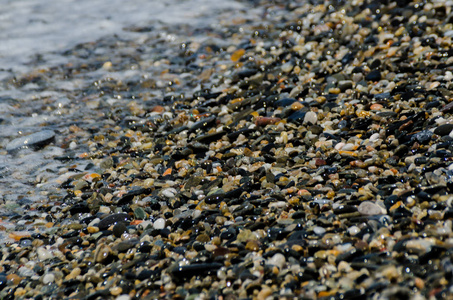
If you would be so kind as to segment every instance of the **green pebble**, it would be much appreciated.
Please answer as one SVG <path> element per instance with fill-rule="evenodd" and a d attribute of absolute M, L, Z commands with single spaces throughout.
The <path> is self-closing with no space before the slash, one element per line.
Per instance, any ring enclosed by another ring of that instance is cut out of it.
<path fill-rule="evenodd" d="M 136 219 L 142 220 L 146 218 L 146 212 L 140 207 L 139 207 L 134 210 L 134 214 Z"/>

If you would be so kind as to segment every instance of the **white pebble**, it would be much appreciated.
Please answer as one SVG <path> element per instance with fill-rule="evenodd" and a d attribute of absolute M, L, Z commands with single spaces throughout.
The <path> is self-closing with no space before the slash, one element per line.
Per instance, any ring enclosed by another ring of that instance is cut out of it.
<path fill-rule="evenodd" d="M 350 235 L 353 236 L 359 233 L 360 232 L 360 228 L 356 226 L 352 226 L 347 229 L 349 230 L 347 230 Z"/>
<path fill-rule="evenodd" d="M 364 201 L 359 205 L 358 210 L 361 214 L 366 215 L 370 215 L 368 216 L 374 215 L 378 215 L 387 213 L 381 208 L 381 207 L 370 201 Z"/>
<path fill-rule="evenodd" d="M 375 133 L 371 135 L 369 139 L 372 143 L 373 142 L 378 141 L 380 136 L 379 133 Z"/>
<path fill-rule="evenodd" d="M 100 218 L 96 218 L 90 222 L 87 226 L 90 227 L 97 226 L 100 221 Z"/>
<path fill-rule="evenodd" d="M 345 144 L 342 148 L 342 150 L 347 151 L 355 150 L 354 149 L 354 147 L 355 145 L 351 143 L 349 143 Z"/>
<path fill-rule="evenodd" d="M 270 208 L 283 208 L 287 206 L 287 202 L 285 201 L 276 201 L 278 202 L 274 202 L 269 205 Z"/>
<path fill-rule="evenodd" d="M 288 62 L 286 63 L 281 66 L 281 70 L 286 73 L 289 73 L 293 68 L 293 66 L 291 62 Z"/>
<path fill-rule="evenodd" d="M 39 247 L 37 250 L 38 259 L 42 261 L 53 258 L 52 252 L 48 250 L 43 247 Z"/>
<path fill-rule="evenodd" d="M 268 259 L 268 264 L 276 266 L 280 268 L 281 269 L 283 268 L 286 262 L 286 259 L 284 255 L 279 253 L 277 253 L 272 257 Z"/>
<path fill-rule="evenodd" d="M 18 269 L 18 275 L 24 277 L 30 277 L 36 275 L 36 273 L 32 270 L 24 266 L 23 266 Z"/>
<path fill-rule="evenodd" d="M 310 111 L 306 113 L 304 119 L 303 123 L 309 123 L 313 124 L 313 125 L 317 123 L 317 114 L 314 112 Z"/>
<path fill-rule="evenodd" d="M 107 214 L 111 212 L 110 207 L 106 206 L 100 206 L 99 208 L 99 212 L 102 213 Z"/>
<path fill-rule="evenodd" d="M 48 273 L 44 275 L 42 281 L 44 284 L 48 284 L 54 282 L 55 280 L 55 275 L 51 273 Z"/>
<path fill-rule="evenodd" d="M 320 236 L 324 235 L 324 234 L 326 231 L 326 229 L 322 227 L 318 226 L 317 226 L 313 228 L 313 230 L 315 234 Z"/>
<path fill-rule="evenodd" d="M 172 190 L 174 189 L 166 189 L 162 191 L 162 195 L 163 195 L 168 198 L 173 198 L 175 197 L 175 193 Z"/>
<path fill-rule="evenodd" d="M 336 144 L 334 148 L 337 150 L 342 150 L 342 149 L 345 145 L 345 143 L 344 142 L 340 142 Z"/>
<path fill-rule="evenodd" d="M 121 294 L 123 295 L 119 295 L 116 299 L 117 300 L 131 300 L 131 297 L 130 296 L 126 294 Z"/>
<path fill-rule="evenodd" d="M 161 218 L 158 219 L 154 222 L 153 227 L 155 229 L 164 229 L 165 227 L 165 223 L 166 223 L 165 219 Z"/>
<path fill-rule="evenodd" d="M 346 244 L 338 245 L 336 246 L 338 251 L 342 252 L 340 253 L 348 251 L 352 246 L 352 244 L 350 243 L 344 243 Z"/>

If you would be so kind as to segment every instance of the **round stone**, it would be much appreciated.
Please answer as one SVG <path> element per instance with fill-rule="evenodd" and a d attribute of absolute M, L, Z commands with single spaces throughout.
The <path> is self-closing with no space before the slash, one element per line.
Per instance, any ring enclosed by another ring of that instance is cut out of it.
<path fill-rule="evenodd" d="M 165 223 L 166 223 L 165 219 L 161 218 L 157 219 L 153 224 L 153 228 L 156 229 L 164 229 L 165 227 Z"/>
<path fill-rule="evenodd" d="M 51 130 L 44 130 L 39 132 L 31 134 L 27 136 L 17 138 L 13 140 L 6 145 L 6 151 L 11 152 L 17 150 L 21 148 L 30 148 L 37 149 L 48 144 L 53 140 L 55 136 L 55 132 Z"/>

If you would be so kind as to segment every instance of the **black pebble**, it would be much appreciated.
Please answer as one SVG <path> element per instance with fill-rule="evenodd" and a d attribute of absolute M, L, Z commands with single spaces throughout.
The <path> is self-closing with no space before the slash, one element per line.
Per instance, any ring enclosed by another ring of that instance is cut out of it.
<path fill-rule="evenodd" d="M 104 218 L 99 222 L 98 227 L 101 229 L 99 230 L 104 230 L 111 226 L 112 225 L 116 224 L 119 222 L 124 222 L 128 223 L 133 220 L 132 219 L 131 216 L 125 213 L 117 213 L 108 216 Z"/>
<path fill-rule="evenodd" d="M 381 80 L 381 74 L 379 70 L 374 70 L 372 71 L 364 77 L 368 81 L 377 81 Z"/>
<path fill-rule="evenodd" d="M 123 233 L 127 232 L 127 228 L 124 222 L 119 222 L 113 226 L 113 232 L 114 236 L 120 238 Z"/>
<path fill-rule="evenodd" d="M 441 136 L 449 135 L 450 133 L 453 129 L 453 124 L 444 124 L 439 126 L 434 130 L 434 132 L 435 134 Z"/>

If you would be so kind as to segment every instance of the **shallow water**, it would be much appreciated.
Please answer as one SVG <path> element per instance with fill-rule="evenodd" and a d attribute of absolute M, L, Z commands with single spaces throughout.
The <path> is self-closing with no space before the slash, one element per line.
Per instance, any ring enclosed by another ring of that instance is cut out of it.
<path fill-rule="evenodd" d="M 58 51 L 64 51 L 82 42 L 95 41 L 101 37 L 109 35 L 117 35 L 124 38 L 135 35 L 126 29 L 132 26 L 150 26 L 158 22 L 169 24 L 188 24 L 194 26 L 206 26 L 216 21 L 215 16 L 219 10 L 232 10 L 243 9 L 244 5 L 234 1 L 184 0 L 157 1 L 139 0 L 128 1 L 126 6 L 123 0 L 102 0 L 94 2 L 87 0 L 64 0 L 50 3 L 36 0 L 1 0 L 0 21 L 0 62 L 1 76 L 7 76 L 15 72 L 28 70 L 27 64 L 34 60 L 42 60 L 48 63 L 64 63 L 64 58 L 58 55 Z"/>
<path fill-rule="evenodd" d="M 4 214 L 20 213 L 27 201 L 44 201 L 53 195 L 61 195 L 60 184 L 69 176 L 85 169 L 84 163 L 68 165 L 66 158 L 74 158 L 88 151 L 87 146 L 79 141 L 89 141 L 90 136 L 78 136 L 77 128 L 96 130 L 98 118 L 105 119 L 97 109 L 119 109 L 137 96 L 132 91 L 104 93 L 104 85 L 123 81 L 135 83 L 157 76 L 168 66 L 151 62 L 170 56 L 179 51 L 178 46 L 190 35 L 200 34 L 199 40 L 207 38 L 203 33 L 204 28 L 217 27 L 221 19 L 236 17 L 239 12 L 248 13 L 246 4 L 232 1 L 185 0 L 157 1 L 139 0 L 129 1 L 126 6 L 124 1 L 114 0 L 91 1 L 85 0 L 63 0 L 49 4 L 37 0 L 1 1 L 0 22 L 0 110 L 0 196 L 3 201 L 0 212 Z M 8 153 L 6 149 L 14 139 L 50 129 L 55 132 L 55 138 L 46 148 L 35 150 L 29 149 Z M 166 79 L 156 82 L 155 91 L 149 90 L 149 98 L 159 99 L 167 83 Z M 150 60 L 149 66 L 136 66 L 128 60 L 135 55 L 140 55 L 142 60 Z M 112 64 L 112 68 L 104 67 L 103 63 Z"/>

